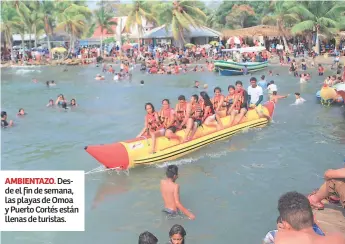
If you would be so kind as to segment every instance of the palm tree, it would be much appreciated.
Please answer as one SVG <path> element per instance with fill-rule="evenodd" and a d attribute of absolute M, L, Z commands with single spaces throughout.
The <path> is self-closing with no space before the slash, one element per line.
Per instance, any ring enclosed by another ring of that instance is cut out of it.
<path fill-rule="evenodd" d="M 144 1 L 135 1 L 133 4 L 132 8 L 129 13 L 125 24 L 125 29 L 127 33 L 130 32 L 131 27 L 137 26 L 138 36 L 138 40 L 139 50 L 140 48 L 140 41 L 144 31 L 143 24 L 142 22 L 145 18 L 146 22 L 149 22 L 156 23 L 157 21 L 155 17 L 153 15 L 151 11 L 152 5 Z"/>
<path fill-rule="evenodd" d="M 155 10 L 158 14 L 159 18 L 159 22 L 166 25 L 166 29 L 171 26 L 174 39 L 178 41 L 181 47 L 185 41 L 184 36 L 185 31 L 189 32 L 191 26 L 195 28 L 199 27 L 206 21 L 207 17 L 203 11 L 199 8 L 195 6 L 193 2 L 185 0 L 181 1 L 173 1 L 171 7 L 171 3 L 165 3 L 156 5 L 156 10 Z"/>
<path fill-rule="evenodd" d="M 100 47 L 101 53 L 101 57 L 103 57 L 103 31 L 106 30 L 107 30 L 108 33 L 113 33 L 112 27 L 115 26 L 117 26 L 117 22 L 113 21 L 113 15 L 103 7 L 103 5 L 102 4 L 101 8 L 95 11 L 96 23 L 97 27 L 100 27 L 101 31 L 101 43 Z"/>
<path fill-rule="evenodd" d="M 50 37 L 51 36 L 53 32 L 54 16 L 55 10 L 54 12 L 55 7 L 55 3 L 51 1 L 42 1 L 40 4 L 39 12 L 39 16 L 42 20 L 43 18 L 44 27 L 45 35 L 46 33 L 47 42 L 49 53 L 51 52 L 51 48 Z"/>
<path fill-rule="evenodd" d="M 70 37 L 70 42 L 68 54 L 70 54 L 74 45 L 75 39 L 81 37 L 83 33 L 86 29 L 87 19 L 91 12 L 87 7 L 74 4 L 75 3 L 70 3 L 67 7 L 66 6 L 66 2 L 59 2 L 58 9 L 62 10 L 65 6 L 65 9 L 61 12 L 57 14 L 58 23 L 56 29 L 57 30 L 62 29 L 69 33 Z"/>
<path fill-rule="evenodd" d="M 271 13 L 268 15 L 262 18 L 262 23 L 265 24 L 275 24 L 279 30 L 281 34 L 285 48 L 286 52 L 288 50 L 288 46 L 285 35 L 284 30 L 288 22 L 293 23 L 299 21 L 299 18 L 297 14 L 291 13 L 290 9 L 296 4 L 292 2 L 276 1 L 271 3 Z"/>
<path fill-rule="evenodd" d="M 41 20 L 39 13 L 40 9 L 40 2 L 38 1 L 32 1 L 28 4 L 28 8 L 30 11 L 29 20 L 30 18 L 31 29 L 34 33 L 35 38 L 35 42 L 34 43 L 36 49 L 38 40 L 37 35 L 39 27 L 42 22 L 42 18 Z M 30 37 L 31 39 L 31 36 Z M 31 43 L 31 40 L 30 41 Z"/>
<path fill-rule="evenodd" d="M 290 11 L 298 14 L 301 18 L 301 22 L 294 25 L 291 30 L 293 34 L 300 33 L 306 33 L 310 40 L 311 38 L 312 31 L 316 31 L 316 38 L 318 43 L 318 38 L 320 33 L 327 35 L 334 35 L 338 30 L 339 23 L 341 14 L 345 9 L 345 5 L 338 3 L 334 4 L 334 2 L 328 1 L 318 1 L 316 2 L 310 1 L 306 2 L 303 2 L 291 8 Z"/>
<path fill-rule="evenodd" d="M 14 9 L 7 4 L 5 3 L 1 3 L 1 27 L 0 25 L 1 32 L 4 32 L 5 41 L 9 46 L 11 51 L 11 55 L 12 57 L 13 50 L 12 33 L 13 35 L 16 24 L 20 19 L 15 9 Z"/>

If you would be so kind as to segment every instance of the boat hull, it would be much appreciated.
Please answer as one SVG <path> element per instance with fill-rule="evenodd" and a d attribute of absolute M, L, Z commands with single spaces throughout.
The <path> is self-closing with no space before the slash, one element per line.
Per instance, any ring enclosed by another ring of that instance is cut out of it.
<path fill-rule="evenodd" d="M 223 69 L 219 68 L 219 74 L 223 76 L 230 76 L 243 75 L 243 71 L 241 70 L 237 70 Z M 257 68 L 259 69 L 254 69 L 247 72 L 250 72 L 251 73 L 259 71 L 265 69 L 263 68 Z"/>
<path fill-rule="evenodd" d="M 268 65 L 268 61 L 262 62 L 251 62 L 243 63 L 228 61 L 215 61 L 215 63 L 214 64 L 216 69 L 225 69 L 236 70 L 240 70 L 247 66 L 248 73 L 249 72 L 253 70 L 262 69 L 263 69 L 267 67 Z"/>
<path fill-rule="evenodd" d="M 151 138 L 145 138 L 143 137 L 117 143 L 102 145 L 92 145 L 85 147 L 85 150 L 92 156 L 107 168 L 126 169 L 140 165 L 144 165 L 160 163 L 176 159 L 195 151 L 216 141 L 226 139 L 238 132 L 248 128 L 259 127 L 266 125 L 269 121 L 265 118 L 260 118 L 255 110 L 250 110 L 243 119 L 240 124 L 217 131 L 215 126 L 208 126 L 204 125 L 198 128 L 198 129 L 193 140 L 183 143 L 179 143 L 178 140 L 170 140 L 165 137 L 158 137 L 156 140 L 156 154 L 150 154 L 152 142 Z M 272 117 L 274 109 L 274 103 L 269 102 L 261 107 L 265 115 Z M 221 118 L 223 125 L 227 125 L 229 121 L 229 116 Z M 185 130 L 181 130 L 175 133 L 182 138 L 185 136 Z"/>

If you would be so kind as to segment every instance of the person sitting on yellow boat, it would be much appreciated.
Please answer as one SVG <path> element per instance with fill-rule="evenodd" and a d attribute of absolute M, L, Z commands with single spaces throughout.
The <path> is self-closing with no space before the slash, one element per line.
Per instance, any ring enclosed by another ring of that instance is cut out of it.
<path fill-rule="evenodd" d="M 223 128 L 223 126 L 220 117 L 215 111 L 213 107 L 212 103 L 209 96 L 208 95 L 205 91 L 201 91 L 203 92 L 200 92 L 199 104 L 200 104 L 202 111 L 202 115 L 203 119 L 202 120 L 205 125 L 211 126 L 216 122 L 217 131 Z"/>
<path fill-rule="evenodd" d="M 230 117 L 229 126 L 232 126 L 238 124 L 242 119 L 245 115 L 247 111 L 247 107 L 248 95 L 247 91 L 244 89 L 241 81 L 236 81 L 236 86 L 235 97 L 231 106 L 229 110 L 230 110 Z M 235 117 L 236 115 L 236 119 L 235 121 Z"/>
<path fill-rule="evenodd" d="M 226 110 L 226 115 L 230 115 L 231 111 L 230 110 L 231 106 L 233 103 L 235 96 L 235 87 L 233 85 L 229 85 L 228 88 L 228 95 L 225 97 L 223 106 L 226 107 L 227 111 Z"/>
<path fill-rule="evenodd" d="M 184 140 L 184 142 L 186 142 L 192 139 L 193 139 L 198 127 L 202 125 L 202 112 L 201 107 L 198 102 L 198 95 L 192 95 L 190 102 L 187 106 L 186 117 L 187 121 L 186 126 L 186 130 Z"/>
<path fill-rule="evenodd" d="M 163 135 L 169 139 L 176 139 L 180 141 L 180 137 L 175 134 L 177 130 L 176 119 L 175 113 L 174 109 L 170 107 L 170 101 L 167 99 L 163 99 L 162 103 L 162 107 L 159 113 L 159 118 L 162 125 L 163 125 L 164 131 L 162 130 L 163 133 L 161 134 Z"/>
<path fill-rule="evenodd" d="M 163 126 L 160 121 L 158 113 L 156 112 L 152 103 L 146 103 L 145 106 L 147 113 L 145 117 L 145 125 L 141 132 L 138 134 L 137 138 L 140 137 L 144 136 L 146 134 L 147 136 L 151 136 L 152 140 L 152 148 L 150 152 L 151 153 L 155 153 L 156 137 L 164 135 L 165 130 Z"/>
<path fill-rule="evenodd" d="M 186 100 L 184 95 L 180 95 L 178 98 L 178 102 L 176 105 L 175 110 L 176 118 L 178 125 L 178 129 L 184 129 L 189 117 L 187 115 L 187 107 L 189 104 Z M 190 108 L 189 109 L 190 111 Z"/>
<path fill-rule="evenodd" d="M 253 76 L 250 80 L 251 86 L 248 87 L 248 101 L 250 105 L 248 106 L 252 109 L 255 109 L 259 116 L 262 117 L 263 117 L 263 109 L 261 103 L 263 99 L 263 91 L 261 87 L 257 85 L 257 79 L 254 77 Z"/>
<path fill-rule="evenodd" d="M 215 89 L 214 87 L 214 96 L 211 100 L 213 105 L 213 108 L 217 114 L 218 113 L 223 110 L 225 110 L 224 109 L 223 105 L 225 96 L 221 94 L 221 89 L 220 87 L 216 87 Z"/>

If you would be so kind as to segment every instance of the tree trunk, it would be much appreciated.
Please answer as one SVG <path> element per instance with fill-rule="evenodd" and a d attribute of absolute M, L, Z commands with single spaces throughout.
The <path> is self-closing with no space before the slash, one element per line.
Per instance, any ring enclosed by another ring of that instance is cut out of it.
<path fill-rule="evenodd" d="M 31 29 L 29 27 L 29 48 L 31 52 L 32 44 L 31 33 Z"/>
<path fill-rule="evenodd" d="M 116 33 L 117 37 L 116 38 L 119 42 L 119 53 L 122 54 L 122 32 L 121 34 L 122 30 L 122 18 L 120 18 L 119 29 L 119 33 Z"/>
<path fill-rule="evenodd" d="M 103 28 L 101 25 L 101 38 L 100 51 L 100 55 L 103 59 L 103 55 L 104 51 L 103 53 L 103 47 L 102 49 L 103 45 Z"/>
<path fill-rule="evenodd" d="M 47 37 L 47 42 L 49 54 L 50 56 L 51 51 L 51 47 L 50 38 L 49 34 L 46 33 Z"/>
<path fill-rule="evenodd" d="M 25 54 L 25 50 L 24 37 L 24 33 L 21 34 L 22 43 L 22 47 L 23 51 L 22 56 L 22 62 L 24 60 Z"/>
<path fill-rule="evenodd" d="M 35 24 L 34 26 L 34 31 L 35 37 L 35 41 L 34 45 L 37 50 L 37 28 Z"/>

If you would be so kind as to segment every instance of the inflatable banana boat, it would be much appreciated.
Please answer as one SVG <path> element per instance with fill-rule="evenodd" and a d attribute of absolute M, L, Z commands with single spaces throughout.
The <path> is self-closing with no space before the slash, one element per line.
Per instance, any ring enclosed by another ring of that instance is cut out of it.
<path fill-rule="evenodd" d="M 194 137 L 194 139 L 180 144 L 178 140 L 170 140 L 165 137 L 158 137 L 156 143 L 156 153 L 152 154 L 149 153 L 152 141 L 150 137 L 149 138 L 143 137 L 115 143 L 111 144 L 93 145 L 86 146 L 84 149 L 92 156 L 107 168 L 118 169 L 124 170 L 139 165 L 143 165 L 154 164 L 176 159 L 199 149 L 216 141 L 225 139 L 244 129 L 263 126 L 268 123 L 268 118 L 259 118 L 256 108 L 248 111 L 246 115 L 239 124 L 234 126 L 225 128 L 221 130 L 217 131 L 215 127 L 203 125 L 199 127 Z M 269 102 L 264 105 L 259 107 L 264 114 L 272 118 L 275 106 L 273 102 Z M 227 125 L 229 122 L 229 116 L 221 118 L 223 125 Z M 177 135 L 183 138 L 185 134 L 184 129 L 176 132 Z"/>

